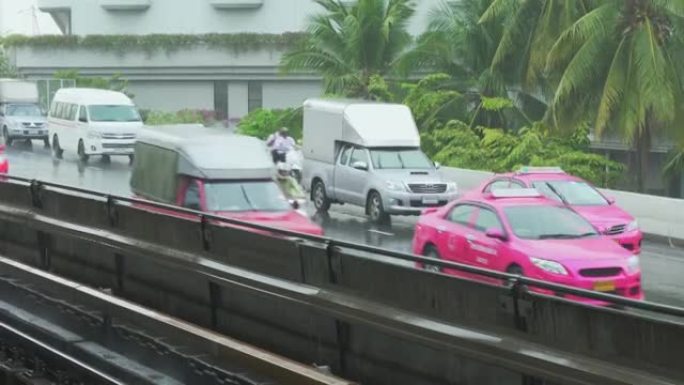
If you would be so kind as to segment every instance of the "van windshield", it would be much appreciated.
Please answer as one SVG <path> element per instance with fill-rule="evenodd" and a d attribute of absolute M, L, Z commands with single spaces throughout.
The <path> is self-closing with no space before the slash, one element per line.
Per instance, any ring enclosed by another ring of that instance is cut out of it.
<path fill-rule="evenodd" d="M 140 115 L 136 109 L 132 106 L 120 105 L 90 105 L 88 109 L 90 121 L 97 122 L 138 122 L 142 120 Z"/>
<path fill-rule="evenodd" d="M 206 199 L 208 211 L 223 212 L 262 211 L 271 212 L 281 212 L 288 211 L 292 209 L 290 205 L 277 184 L 273 181 L 254 181 L 246 182 L 244 181 L 232 182 L 210 182 L 205 184 Z"/>
<path fill-rule="evenodd" d="M 434 166 L 424 153 L 418 149 L 371 149 L 370 152 L 374 169 L 432 169 Z"/>
<path fill-rule="evenodd" d="M 27 117 L 35 117 L 42 116 L 42 112 L 40 108 L 36 105 L 32 104 L 12 104 L 7 106 L 6 111 L 6 116 Z"/>

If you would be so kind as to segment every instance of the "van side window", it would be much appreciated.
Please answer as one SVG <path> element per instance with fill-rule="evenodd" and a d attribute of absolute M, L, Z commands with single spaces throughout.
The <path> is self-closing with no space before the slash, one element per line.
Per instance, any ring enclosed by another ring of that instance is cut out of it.
<path fill-rule="evenodd" d="M 188 186 L 185 193 L 185 197 L 183 203 L 183 207 L 194 210 L 201 210 L 200 199 L 200 195 L 199 184 L 195 181 L 191 181 Z"/>
<path fill-rule="evenodd" d="M 88 121 L 87 116 L 87 112 L 85 107 L 84 106 L 80 106 L 79 117 L 79 121 L 82 122 L 87 123 Z"/>
<path fill-rule="evenodd" d="M 69 111 L 68 120 L 74 121 L 76 119 L 78 111 L 78 106 L 75 104 L 71 104 L 70 107 Z"/>
<path fill-rule="evenodd" d="M 64 105 L 64 104 L 60 102 L 56 102 L 55 105 L 55 112 L 54 114 L 55 118 L 62 119 L 62 113 Z"/>
<path fill-rule="evenodd" d="M 341 154 L 339 162 L 340 165 L 346 165 L 348 161 L 349 157 L 352 147 L 347 145 L 347 146 L 344 147 Z"/>

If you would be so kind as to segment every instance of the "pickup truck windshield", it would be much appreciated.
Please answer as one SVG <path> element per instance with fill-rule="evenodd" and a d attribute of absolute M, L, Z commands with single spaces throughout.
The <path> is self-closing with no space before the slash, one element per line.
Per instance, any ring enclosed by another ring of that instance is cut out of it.
<path fill-rule="evenodd" d="M 42 112 L 40 108 L 36 105 L 30 104 L 14 104 L 12 105 L 8 105 L 6 109 L 6 116 L 27 117 L 38 117 L 42 116 Z"/>
<path fill-rule="evenodd" d="M 137 110 L 133 106 L 119 105 L 90 105 L 88 109 L 90 121 L 97 122 L 138 122 L 142 120 Z"/>
<path fill-rule="evenodd" d="M 206 183 L 205 187 L 207 207 L 209 211 L 226 212 L 262 211 L 269 212 L 281 212 L 288 211 L 292 209 L 279 187 L 274 181 L 264 181 L 240 182 L 216 182 Z"/>
<path fill-rule="evenodd" d="M 372 149 L 370 152 L 372 162 L 375 169 L 432 169 L 434 165 L 421 150 L 415 149 Z"/>

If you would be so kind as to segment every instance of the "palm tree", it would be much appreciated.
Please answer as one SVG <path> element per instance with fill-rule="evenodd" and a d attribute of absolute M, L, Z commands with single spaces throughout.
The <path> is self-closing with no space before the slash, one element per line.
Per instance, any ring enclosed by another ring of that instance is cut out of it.
<path fill-rule="evenodd" d="M 684 0 L 604 0 L 595 8 L 579 19 L 561 35 L 550 51 L 547 58 L 547 69 L 558 84 L 546 118 L 557 127 L 574 127 L 588 120 L 592 120 L 597 137 L 610 129 L 614 130 L 636 149 L 637 183 L 640 191 L 644 191 L 644 183 L 652 137 L 658 131 L 682 122 L 683 101 L 681 73 L 684 56 L 684 28 Z"/>
<path fill-rule="evenodd" d="M 550 91 L 543 75 L 546 62 L 546 55 L 557 40 L 561 33 L 592 8 L 593 0 L 490 0 L 490 5 L 483 13 L 480 19 L 480 23 L 499 23 L 504 25 L 504 32 L 498 41 L 491 63 L 491 71 L 498 74 L 511 73 L 513 77 L 508 81 L 529 94 L 541 94 Z"/>
<path fill-rule="evenodd" d="M 314 0 L 325 9 L 325 13 L 313 16 L 310 20 L 308 29 L 309 37 L 301 47 L 284 55 L 280 64 L 284 72 L 301 71 L 311 71 L 322 75 L 326 92 L 348 96 L 370 98 L 369 86 L 373 77 L 391 74 L 398 60 L 413 41 L 407 30 L 408 21 L 414 13 L 415 8 L 412 0 L 359 0 L 353 5 L 347 5 L 340 0 Z"/>

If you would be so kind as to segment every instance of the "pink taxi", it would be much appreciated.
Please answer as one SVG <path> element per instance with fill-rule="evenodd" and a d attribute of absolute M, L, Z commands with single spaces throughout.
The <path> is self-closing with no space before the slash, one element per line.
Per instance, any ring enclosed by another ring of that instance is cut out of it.
<path fill-rule="evenodd" d="M 460 199 L 442 208 L 425 210 L 416 226 L 413 242 L 413 253 L 487 269 L 515 274 L 559 284 L 603 292 L 639 300 L 643 298 L 639 257 L 607 238 L 600 235 L 590 223 L 567 206 L 545 197 L 535 189 L 506 189 Z M 443 269 L 435 265 L 420 266 L 428 270 L 488 281 L 476 274 L 465 274 L 457 270 Z M 564 296 L 569 299 L 596 304 L 604 303 L 573 296 Z M 562 296 L 563 294 L 534 289 L 543 293 Z"/>
<path fill-rule="evenodd" d="M 640 253 L 643 235 L 635 218 L 615 204 L 614 199 L 605 196 L 589 183 L 582 179 L 571 175 L 556 167 L 524 167 L 516 172 L 497 175 L 484 183 L 477 189 L 477 193 L 486 193 L 494 189 L 517 188 L 535 188 L 548 197 L 569 206 L 595 226 L 603 234 L 609 237 L 627 249 L 636 254 Z"/>

